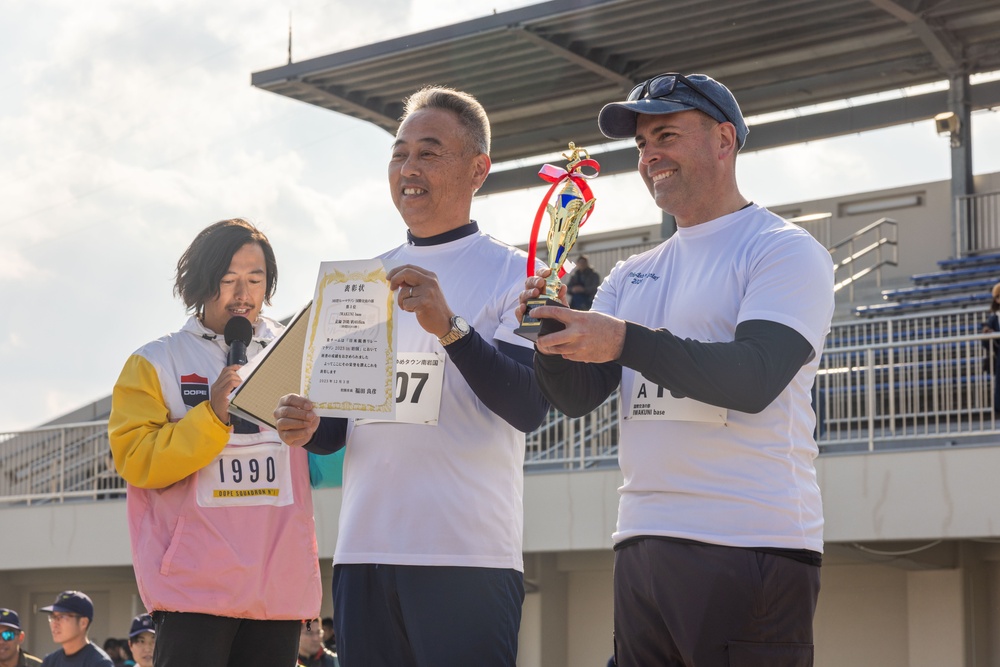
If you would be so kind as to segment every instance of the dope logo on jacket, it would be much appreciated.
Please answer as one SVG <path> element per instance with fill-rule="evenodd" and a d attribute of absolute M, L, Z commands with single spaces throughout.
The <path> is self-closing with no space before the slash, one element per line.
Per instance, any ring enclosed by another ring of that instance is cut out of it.
<path fill-rule="evenodd" d="M 184 404 L 190 408 L 192 408 L 204 401 L 209 399 L 209 383 L 207 378 L 193 373 L 188 375 L 182 375 L 180 379 L 181 392 Z"/>

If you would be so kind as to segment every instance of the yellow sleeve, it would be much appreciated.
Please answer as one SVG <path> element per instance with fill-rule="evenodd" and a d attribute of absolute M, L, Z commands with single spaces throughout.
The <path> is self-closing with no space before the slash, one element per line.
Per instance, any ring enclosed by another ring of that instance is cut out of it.
<path fill-rule="evenodd" d="M 183 479 L 209 464 L 223 450 L 229 439 L 231 429 L 218 419 L 207 400 L 188 411 L 178 422 L 169 422 L 167 409 L 156 370 L 150 362 L 141 356 L 133 355 L 128 359 L 113 390 L 111 413 L 109 419 L 109 440 L 117 472 L 133 486 L 150 489 L 163 488 Z"/>

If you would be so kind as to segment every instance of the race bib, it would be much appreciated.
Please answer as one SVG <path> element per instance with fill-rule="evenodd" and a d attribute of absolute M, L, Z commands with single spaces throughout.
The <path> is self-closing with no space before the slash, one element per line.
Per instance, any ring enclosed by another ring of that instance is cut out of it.
<path fill-rule="evenodd" d="M 625 419 L 640 420 L 666 420 L 703 422 L 725 424 L 727 415 L 726 409 L 687 398 L 674 398 L 669 391 L 648 380 L 639 373 L 635 373 L 633 382 L 626 406 Z"/>
<path fill-rule="evenodd" d="M 395 394 L 396 408 L 394 420 L 361 419 L 355 421 L 356 426 L 387 421 L 416 424 L 437 425 L 443 386 L 443 378 L 446 354 L 442 351 L 422 353 L 399 353 L 396 362 Z"/>
<path fill-rule="evenodd" d="M 221 454 L 209 465 L 197 472 L 197 501 L 200 507 L 270 506 L 284 506 L 294 503 L 290 461 L 290 448 L 282 443 L 262 443 L 248 446 L 227 445 Z"/>

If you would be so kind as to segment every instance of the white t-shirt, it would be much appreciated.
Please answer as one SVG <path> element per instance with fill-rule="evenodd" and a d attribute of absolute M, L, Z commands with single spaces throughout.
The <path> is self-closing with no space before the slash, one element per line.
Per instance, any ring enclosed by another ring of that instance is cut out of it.
<path fill-rule="evenodd" d="M 834 309 L 833 275 L 831 255 L 805 231 L 756 205 L 690 228 L 679 228 L 673 237 L 651 250 L 618 263 L 599 290 L 592 309 L 652 328 L 665 328 L 678 337 L 707 342 L 732 342 L 737 324 L 750 320 L 767 320 L 791 327 L 810 343 L 816 353 L 778 397 L 759 414 L 720 410 L 724 421 L 690 421 L 655 419 L 622 419 L 619 460 L 624 475 L 615 543 L 640 535 L 662 535 L 733 546 L 823 550 L 823 515 L 813 462 L 818 452 L 813 436 L 815 417 L 809 396 Z M 622 414 L 626 415 L 641 376 L 631 369 L 622 368 Z"/>
<path fill-rule="evenodd" d="M 476 397 L 457 368 L 447 358 L 437 426 L 381 422 L 349 426 L 344 467 L 343 499 L 335 562 L 510 568 L 523 571 L 522 552 L 524 435 L 488 409 Z M 452 311 L 466 319 L 479 335 L 495 346 L 499 340 L 530 348 L 530 343 L 512 332 L 518 325 L 514 313 L 526 276 L 526 254 L 479 232 L 451 242 L 428 246 L 404 245 L 381 256 L 389 265 L 412 264 L 435 273 Z M 397 310 L 398 354 L 443 351 L 436 337 L 421 328 L 413 313 Z"/>

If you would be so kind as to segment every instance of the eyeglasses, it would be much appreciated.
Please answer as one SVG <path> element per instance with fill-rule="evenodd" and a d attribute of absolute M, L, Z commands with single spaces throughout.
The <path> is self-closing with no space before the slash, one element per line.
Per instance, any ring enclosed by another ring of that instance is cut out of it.
<path fill-rule="evenodd" d="M 57 622 L 61 622 L 68 619 L 77 619 L 81 616 L 77 614 L 69 614 L 63 613 L 53 612 L 49 614 L 48 619 L 49 623 Z"/>
<path fill-rule="evenodd" d="M 5 630 L 0 633 L 0 637 L 4 641 L 12 641 L 18 637 L 20 633 L 12 630 Z"/>
<path fill-rule="evenodd" d="M 707 101 L 719 111 L 726 120 L 736 126 L 737 124 L 720 105 L 705 93 L 700 90 L 693 82 L 686 77 L 678 73 L 667 73 L 652 78 L 643 83 L 637 85 L 632 89 L 627 97 L 627 101 L 636 101 L 642 99 L 660 99 L 668 97 L 673 93 L 678 82 L 682 83 L 699 96 Z"/>

